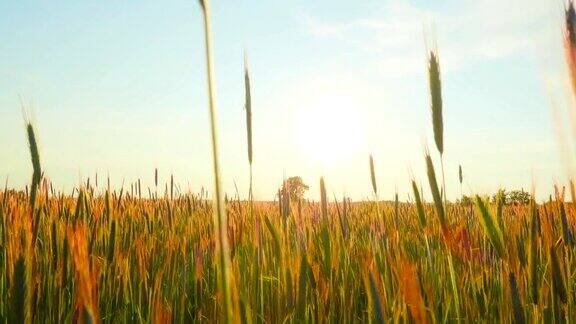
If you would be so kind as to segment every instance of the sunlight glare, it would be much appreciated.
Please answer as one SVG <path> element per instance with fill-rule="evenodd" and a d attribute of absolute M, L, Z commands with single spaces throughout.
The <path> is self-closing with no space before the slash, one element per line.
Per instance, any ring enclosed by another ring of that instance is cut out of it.
<path fill-rule="evenodd" d="M 313 98 L 302 106 L 298 115 L 298 122 L 299 143 L 305 157 L 313 163 L 318 163 L 324 167 L 331 166 L 333 167 L 349 161 L 363 150 L 365 143 L 363 124 L 361 120 L 359 101 L 348 95 L 331 93 Z"/>

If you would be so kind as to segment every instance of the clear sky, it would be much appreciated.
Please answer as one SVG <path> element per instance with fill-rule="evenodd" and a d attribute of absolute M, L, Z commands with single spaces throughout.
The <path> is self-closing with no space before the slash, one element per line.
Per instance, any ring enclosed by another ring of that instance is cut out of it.
<path fill-rule="evenodd" d="M 244 109 L 243 50 L 248 52 L 253 83 L 254 181 L 256 199 L 272 199 L 284 176 L 300 175 L 311 187 L 309 197 L 317 197 L 319 176 L 325 176 L 330 196 L 346 194 L 356 199 L 371 197 L 368 155 L 374 154 L 380 198 L 391 199 L 397 187 L 403 200 L 408 192 L 410 171 L 424 184 L 424 142 L 434 153 L 426 72 L 426 41 L 438 45 L 443 77 L 446 176 L 449 199 L 460 194 L 456 170 L 461 163 L 464 171 L 464 194 L 492 192 L 500 187 L 529 189 L 534 178 L 540 198 L 551 192 L 554 181 L 563 182 L 568 174 L 559 149 L 551 102 L 562 111 L 569 104 L 561 45 L 562 2 L 537 0 L 374 0 L 352 1 L 318 0 L 212 0 L 217 89 L 223 180 L 227 193 L 234 194 L 236 183 L 242 196 L 247 195 L 248 171 Z M 8 179 L 10 187 L 23 187 L 31 178 L 31 167 L 18 95 L 32 102 L 45 173 L 58 188 L 70 189 L 87 177 L 110 175 L 113 186 L 141 178 L 145 185 L 152 185 L 155 166 L 164 182 L 172 172 L 182 187 L 196 191 L 203 187 L 212 188 L 210 145 L 201 14 L 196 0 L 153 1 L 149 0 L 51 1 L 0 1 L 0 179 Z"/>

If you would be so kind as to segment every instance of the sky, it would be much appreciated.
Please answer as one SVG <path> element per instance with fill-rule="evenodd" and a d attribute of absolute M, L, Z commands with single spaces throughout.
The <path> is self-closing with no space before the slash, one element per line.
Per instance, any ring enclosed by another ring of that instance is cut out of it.
<path fill-rule="evenodd" d="M 444 109 L 445 176 L 449 200 L 462 194 L 491 193 L 501 187 L 528 190 L 534 185 L 540 199 L 553 192 L 553 183 L 564 184 L 569 174 L 572 156 L 562 150 L 566 131 L 567 112 L 574 104 L 567 84 L 562 45 L 562 1 L 531 0 L 385 0 L 342 1 L 212 0 L 212 11 L 221 167 L 225 192 L 247 196 L 249 179 L 244 105 L 243 52 L 247 52 L 252 81 L 254 150 L 254 198 L 270 201 L 285 177 L 301 176 L 310 187 L 308 197 L 317 199 L 319 178 L 324 175 L 330 196 L 370 199 L 372 195 L 368 160 L 371 153 L 374 157 L 380 199 L 391 199 L 397 190 L 402 201 L 408 197 L 411 176 L 424 185 L 425 197 L 431 199 L 425 176 L 424 149 L 429 146 L 439 170 L 439 159 L 433 141 L 428 90 L 426 54 L 429 48 L 438 48 L 442 73 Z M 144 186 L 153 186 L 154 168 L 158 168 L 161 181 L 167 181 L 172 173 L 183 190 L 212 190 L 213 182 L 202 19 L 197 0 L 154 1 L 148 0 L 56 1 L 0 1 L 0 176 L 10 187 L 23 188 L 30 180 L 32 172 L 19 96 L 31 106 L 32 119 L 37 130 L 43 169 L 56 188 L 70 190 L 98 172 L 101 184 L 108 174 L 114 187 L 141 179 Z M 458 165 L 462 165 L 464 176 L 462 188 L 458 182 Z"/>

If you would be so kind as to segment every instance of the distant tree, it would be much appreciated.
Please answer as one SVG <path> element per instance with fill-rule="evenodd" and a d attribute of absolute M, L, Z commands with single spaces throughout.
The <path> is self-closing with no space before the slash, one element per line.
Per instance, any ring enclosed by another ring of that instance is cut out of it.
<path fill-rule="evenodd" d="M 529 204 L 531 199 L 531 195 L 523 190 L 517 190 L 507 191 L 504 189 L 500 189 L 497 193 L 492 196 L 491 201 L 496 204 L 500 198 L 503 205 L 511 205 L 509 204 L 520 205 Z"/>
<path fill-rule="evenodd" d="M 468 196 L 464 195 L 463 195 L 461 199 L 456 202 L 459 203 L 462 205 L 468 206 L 472 204 L 473 202 L 472 198 Z"/>
<path fill-rule="evenodd" d="M 524 191 L 525 190 L 514 190 L 510 192 L 509 191 L 507 199 L 509 204 L 520 204 L 522 205 L 529 204 L 532 197 L 529 193 Z"/>
<path fill-rule="evenodd" d="M 309 186 L 303 182 L 302 178 L 298 176 L 294 176 L 289 178 L 285 180 L 280 190 L 283 193 L 287 193 L 291 200 L 298 200 L 303 198 L 305 193 L 309 188 Z"/>

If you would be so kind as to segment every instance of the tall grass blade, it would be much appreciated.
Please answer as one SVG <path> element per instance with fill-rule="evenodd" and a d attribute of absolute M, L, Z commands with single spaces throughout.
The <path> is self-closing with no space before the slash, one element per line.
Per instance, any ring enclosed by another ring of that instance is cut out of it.
<path fill-rule="evenodd" d="M 117 221 L 113 220 L 111 226 L 111 230 L 110 230 L 108 247 L 107 256 L 108 264 L 111 265 L 114 257 L 115 246 L 116 234 L 116 222 Z"/>
<path fill-rule="evenodd" d="M 568 301 L 568 297 L 567 290 L 565 282 L 564 277 L 556 251 L 555 247 L 552 245 L 550 248 L 550 261 L 551 267 L 552 285 L 554 293 L 558 296 L 562 303 L 566 303 Z"/>
<path fill-rule="evenodd" d="M 12 291 L 12 301 L 10 310 L 11 323 L 29 323 L 30 317 L 30 285 L 28 273 L 29 270 L 26 264 L 27 263 L 24 256 L 20 255 L 17 260 L 14 267 L 14 283 Z"/>
<path fill-rule="evenodd" d="M 523 310 L 517 283 L 516 278 L 514 272 L 510 271 L 509 276 L 509 281 L 511 293 L 513 310 L 514 314 L 515 323 L 523 324 L 526 322 Z"/>
<path fill-rule="evenodd" d="M 416 208 L 419 222 L 422 228 L 426 228 L 426 217 L 424 208 L 420 194 L 419 190 L 414 179 L 410 182 L 412 183 L 412 187 L 415 200 Z"/>
<path fill-rule="evenodd" d="M 532 198 L 530 205 L 530 240 L 529 245 L 529 275 L 532 303 L 536 305 L 538 304 L 539 294 L 539 284 L 538 265 L 539 261 L 538 250 L 538 231 L 539 217 L 537 207 L 535 202 Z"/>
<path fill-rule="evenodd" d="M 456 281 L 456 273 L 454 269 L 452 257 L 452 253 L 448 252 L 448 262 L 452 292 L 454 297 L 454 305 L 456 312 L 457 317 L 459 322 L 461 320 L 460 309 L 460 300 L 457 282 Z"/>
<path fill-rule="evenodd" d="M 445 213 L 445 211 L 442 200 L 436 177 L 432 160 L 429 153 L 427 151 L 425 155 L 427 170 L 427 174 L 430 186 L 437 215 L 441 226 L 444 233 L 446 233 L 448 229 Z"/>
<path fill-rule="evenodd" d="M 506 252 L 504 246 L 503 236 L 498 224 L 490 213 L 486 205 L 480 196 L 476 195 L 476 205 L 482 226 L 492 245 L 496 251 L 499 257 L 505 259 L 506 257 Z"/>
<path fill-rule="evenodd" d="M 558 202 L 562 228 L 563 238 L 564 242 L 568 245 L 570 246 L 574 245 L 574 240 L 568 223 L 565 206 L 563 199 L 559 199 Z"/>
<path fill-rule="evenodd" d="M 306 295 L 308 276 L 308 264 L 304 253 L 301 258 L 299 279 L 298 292 L 296 311 L 296 317 L 299 322 L 305 322 L 306 299 Z"/>
<path fill-rule="evenodd" d="M 374 277 L 373 278 L 372 272 L 369 272 L 369 289 L 373 307 L 375 315 L 375 323 L 381 324 L 385 324 L 384 317 L 381 302 L 379 294 Z"/>
<path fill-rule="evenodd" d="M 215 91 L 215 81 L 212 54 L 212 46 L 210 4 L 210 0 L 200 0 L 204 21 L 204 32 L 206 57 L 208 90 L 212 148 L 213 162 L 214 188 L 214 225 L 218 244 L 219 258 L 219 285 L 224 297 L 223 299 L 224 321 L 231 324 L 233 320 L 233 313 L 231 278 L 229 245 L 227 233 L 228 225 L 221 184 L 219 159 L 218 152 L 216 104 Z"/>

